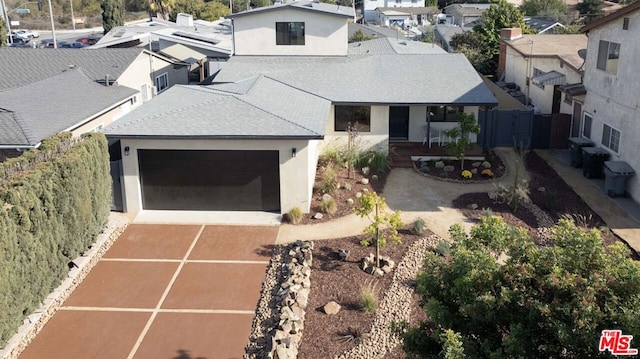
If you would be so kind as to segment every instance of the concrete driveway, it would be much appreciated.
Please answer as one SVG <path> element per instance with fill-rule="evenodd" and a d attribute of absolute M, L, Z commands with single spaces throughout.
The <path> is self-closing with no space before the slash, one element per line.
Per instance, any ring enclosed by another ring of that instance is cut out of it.
<path fill-rule="evenodd" d="M 181 358 L 242 358 L 248 339 L 265 272 L 278 231 L 277 226 L 237 226 L 132 224 L 124 232 L 22 354 L 19 358 Z"/>

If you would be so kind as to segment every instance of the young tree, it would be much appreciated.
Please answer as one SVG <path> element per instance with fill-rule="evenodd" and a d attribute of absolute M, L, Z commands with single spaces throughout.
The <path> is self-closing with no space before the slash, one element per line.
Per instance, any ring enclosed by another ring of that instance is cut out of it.
<path fill-rule="evenodd" d="M 380 267 L 380 247 L 385 246 L 388 239 L 395 243 L 401 242 L 398 230 L 403 224 L 401 220 L 399 211 L 390 212 L 387 207 L 385 200 L 374 192 L 366 193 L 360 198 L 358 206 L 354 208 L 354 212 L 359 216 L 363 218 L 368 218 L 372 223 L 364 229 L 364 233 L 372 236 L 372 241 L 363 241 L 363 244 L 368 245 L 372 242 L 376 247 L 376 251 L 375 255 L 376 263 L 376 267 Z"/>
<path fill-rule="evenodd" d="M 460 169 L 464 169 L 464 159 L 466 151 L 470 148 L 472 144 L 469 138 L 470 134 L 480 134 L 480 126 L 476 121 L 474 114 L 469 114 L 462 112 L 457 115 L 457 119 L 459 126 L 446 131 L 446 135 L 452 138 L 455 138 L 455 141 L 447 143 L 447 149 L 451 155 L 456 157 L 460 161 Z"/>
<path fill-rule="evenodd" d="M 104 0 L 101 5 L 103 22 L 104 34 L 108 33 L 111 29 L 115 27 L 124 25 L 124 4 L 122 0 Z"/>
<path fill-rule="evenodd" d="M 410 329 L 405 336 L 405 348 L 409 353 L 427 357 L 437 356 L 443 349 L 441 335 L 449 329 L 458 334 L 466 355 L 470 358 L 583 358 L 599 356 L 598 345 L 602 330 L 615 329 L 631 334 L 640 332 L 640 263 L 630 258 L 628 249 L 620 242 L 605 247 L 599 231 L 579 228 L 571 221 L 562 220 L 553 228 L 551 245 L 544 247 L 537 246 L 524 229 L 514 229 L 497 216 L 485 216 L 467 235 L 460 226 L 450 229 L 453 243 L 449 257 L 445 259 L 433 253 L 428 253 L 418 280 L 418 292 L 422 295 L 424 308 L 431 321 L 422 323 L 420 327 Z"/>
<path fill-rule="evenodd" d="M 567 6 L 563 0 L 524 0 L 518 9 L 525 15 L 530 16 L 545 16 L 552 17 L 555 21 L 559 20 L 562 16 L 566 14 L 567 10 Z"/>

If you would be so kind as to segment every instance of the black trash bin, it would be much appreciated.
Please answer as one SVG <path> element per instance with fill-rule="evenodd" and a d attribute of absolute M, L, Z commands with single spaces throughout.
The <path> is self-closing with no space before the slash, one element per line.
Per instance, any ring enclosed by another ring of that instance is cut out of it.
<path fill-rule="evenodd" d="M 571 166 L 578 168 L 583 166 L 583 162 L 582 147 L 593 147 L 594 143 L 587 139 L 580 137 L 571 137 L 567 140 L 569 140 L 569 146 L 570 160 Z"/>
<path fill-rule="evenodd" d="M 605 185 L 605 191 L 609 197 L 623 196 L 627 196 L 626 187 L 627 178 L 634 176 L 635 172 L 631 166 L 627 162 L 621 161 L 604 161 Z"/>
<path fill-rule="evenodd" d="M 603 170 L 604 162 L 608 160 L 610 156 L 609 152 L 603 149 L 595 147 L 582 147 L 583 159 L 583 173 L 584 177 L 589 178 L 602 178 L 604 173 Z"/>

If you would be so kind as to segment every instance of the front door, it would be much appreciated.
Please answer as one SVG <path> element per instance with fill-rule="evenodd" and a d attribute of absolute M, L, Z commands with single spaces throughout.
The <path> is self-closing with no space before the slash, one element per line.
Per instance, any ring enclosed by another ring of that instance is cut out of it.
<path fill-rule="evenodd" d="M 408 140 L 409 116 L 409 106 L 391 106 L 389 112 L 389 134 L 390 140 Z"/>

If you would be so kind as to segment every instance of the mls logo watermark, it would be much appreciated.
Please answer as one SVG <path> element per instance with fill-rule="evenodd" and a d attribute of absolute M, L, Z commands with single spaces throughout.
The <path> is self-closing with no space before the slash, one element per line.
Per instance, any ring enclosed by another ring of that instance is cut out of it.
<path fill-rule="evenodd" d="M 603 330 L 600 338 L 599 349 L 600 352 L 603 352 L 607 350 L 614 355 L 638 355 L 638 349 L 631 348 L 632 335 L 623 335 L 621 330 Z"/>

